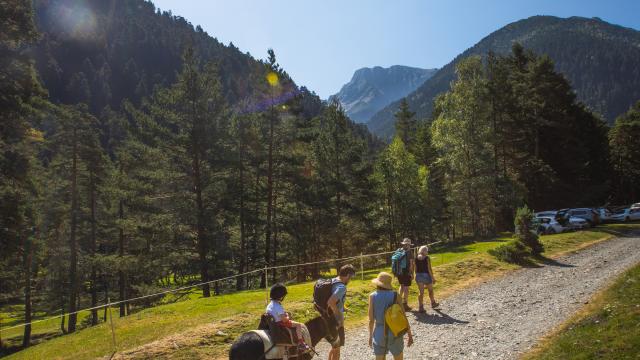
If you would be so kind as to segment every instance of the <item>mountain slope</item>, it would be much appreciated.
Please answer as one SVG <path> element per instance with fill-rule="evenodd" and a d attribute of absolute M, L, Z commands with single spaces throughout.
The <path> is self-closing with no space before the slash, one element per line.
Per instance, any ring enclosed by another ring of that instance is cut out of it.
<path fill-rule="evenodd" d="M 478 43 L 458 56 L 407 97 L 411 110 L 416 111 L 418 118 L 428 118 L 431 113 L 434 98 L 439 94 L 448 90 L 450 82 L 454 80 L 455 64 L 463 58 L 473 55 L 486 55 L 490 50 L 501 55 L 509 52 L 513 42 L 518 42 L 540 54 L 546 53 L 555 61 L 556 69 L 565 75 L 575 90 L 579 99 L 611 123 L 615 117 L 628 109 L 636 100 L 640 99 L 640 31 L 610 24 L 597 18 L 591 19 L 578 17 L 562 18 L 547 16 L 535 16 L 508 25 L 487 36 Z M 382 137 L 390 137 L 393 133 L 393 115 L 400 102 L 394 102 L 373 116 L 367 124 L 370 130 Z"/>
<path fill-rule="evenodd" d="M 435 73 L 438 69 L 423 69 L 399 65 L 395 65 L 388 68 L 383 68 L 378 66 L 371 68 L 362 68 L 356 71 L 350 81 L 342 87 L 338 93 L 332 96 L 338 99 L 351 119 L 357 122 L 367 122 L 371 116 L 392 102 L 402 98 L 413 91 L 421 85 Z"/>
<path fill-rule="evenodd" d="M 36 0 L 34 4 L 36 25 L 42 37 L 33 50 L 37 69 L 52 101 L 66 103 L 87 102 L 92 113 L 99 114 L 106 105 L 117 109 L 125 98 L 137 104 L 143 98 L 150 95 L 156 86 L 166 86 L 173 83 L 182 65 L 182 56 L 185 48 L 191 45 L 202 62 L 212 61 L 217 64 L 225 96 L 229 102 L 233 103 L 252 94 L 255 90 L 255 79 L 265 71 L 263 64 L 248 54 L 244 54 L 232 44 L 224 45 L 197 26 L 195 27 L 184 18 L 156 8 L 151 2 L 140 0 L 110 1 L 93 0 Z"/>

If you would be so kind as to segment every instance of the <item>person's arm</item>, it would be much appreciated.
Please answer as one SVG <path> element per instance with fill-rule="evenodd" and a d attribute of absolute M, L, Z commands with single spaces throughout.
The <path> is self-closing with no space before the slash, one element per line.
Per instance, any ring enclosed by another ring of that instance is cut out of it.
<path fill-rule="evenodd" d="M 339 326 L 342 326 L 344 319 L 343 314 L 338 309 L 337 304 L 339 300 L 335 293 L 333 294 L 332 294 L 327 303 L 328 306 L 336 317 Z"/>
<path fill-rule="evenodd" d="M 369 327 L 368 325 L 369 333 L 369 346 L 372 347 L 373 331 L 375 321 L 372 300 L 373 295 L 371 293 L 369 297 L 368 307 Z"/>
<path fill-rule="evenodd" d="M 428 267 L 432 281 L 433 285 L 434 283 L 435 285 L 436 281 L 433 270 L 432 269 L 431 259 L 429 257 L 428 263 Z"/>
<path fill-rule="evenodd" d="M 413 342 L 413 337 L 410 326 L 409 322 L 407 322 L 407 333 L 408 337 L 407 344 L 408 347 L 412 346 L 414 341 Z M 402 302 L 402 298 L 398 295 L 400 294 L 396 294 L 396 303 L 401 306 L 403 306 Z"/>
<path fill-rule="evenodd" d="M 412 256 L 410 259 L 410 273 L 412 276 L 412 278 L 415 274 L 415 269 L 416 267 L 415 262 L 415 258 Z"/>

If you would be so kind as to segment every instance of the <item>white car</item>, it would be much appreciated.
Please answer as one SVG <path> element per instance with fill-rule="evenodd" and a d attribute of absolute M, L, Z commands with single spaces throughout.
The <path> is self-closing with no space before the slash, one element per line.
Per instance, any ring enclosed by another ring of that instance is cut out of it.
<path fill-rule="evenodd" d="M 555 217 L 555 216 L 557 213 L 557 211 L 543 211 L 541 212 L 534 213 L 536 218 L 551 217 Z"/>
<path fill-rule="evenodd" d="M 538 228 L 538 232 L 541 234 L 554 234 L 563 232 L 566 230 L 561 224 L 557 222 L 553 216 L 542 216 L 537 218 L 539 223 Z"/>
<path fill-rule="evenodd" d="M 578 230 L 585 229 L 590 227 L 590 225 L 588 221 L 584 219 L 579 217 L 571 216 L 569 219 L 569 225 L 572 230 Z"/>
<path fill-rule="evenodd" d="M 625 209 L 620 212 L 616 213 L 611 216 L 611 219 L 617 221 L 621 221 L 625 222 L 629 221 L 640 220 L 640 207 L 636 207 L 638 208 L 629 208 Z"/>
<path fill-rule="evenodd" d="M 632 204 L 630 208 L 633 209 L 640 208 L 640 203 L 636 203 Z"/>

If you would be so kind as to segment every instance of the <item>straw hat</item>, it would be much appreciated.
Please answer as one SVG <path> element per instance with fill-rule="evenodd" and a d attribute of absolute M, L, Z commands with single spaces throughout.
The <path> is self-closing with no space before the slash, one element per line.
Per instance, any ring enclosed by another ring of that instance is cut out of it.
<path fill-rule="evenodd" d="M 390 290 L 393 290 L 392 283 L 392 275 L 386 272 L 380 272 L 376 278 L 372 280 L 372 283 L 382 288 Z"/>

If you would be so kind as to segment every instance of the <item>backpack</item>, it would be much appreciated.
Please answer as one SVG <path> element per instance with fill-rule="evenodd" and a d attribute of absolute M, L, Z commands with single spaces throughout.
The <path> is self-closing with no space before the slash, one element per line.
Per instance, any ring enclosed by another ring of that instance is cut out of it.
<path fill-rule="evenodd" d="M 394 299 L 392 304 L 388 306 L 384 313 L 385 323 L 385 328 L 389 329 L 395 337 L 402 336 L 407 332 L 408 328 L 408 321 L 406 317 L 405 312 L 402 306 L 397 303 L 397 299 L 398 293 L 394 291 Z M 385 335 L 386 337 L 386 330 Z"/>
<path fill-rule="evenodd" d="M 333 285 L 337 283 L 343 283 L 334 279 L 320 279 L 316 281 L 314 286 L 313 297 L 313 301 L 316 307 L 320 308 L 321 310 L 326 311 L 328 306 L 327 307 L 327 303 L 329 299 L 333 293 Z"/>
<path fill-rule="evenodd" d="M 407 263 L 407 252 L 403 249 L 399 249 L 394 252 L 391 258 L 391 263 L 392 273 L 397 276 L 403 273 L 408 268 Z"/>

